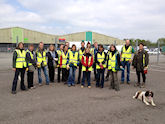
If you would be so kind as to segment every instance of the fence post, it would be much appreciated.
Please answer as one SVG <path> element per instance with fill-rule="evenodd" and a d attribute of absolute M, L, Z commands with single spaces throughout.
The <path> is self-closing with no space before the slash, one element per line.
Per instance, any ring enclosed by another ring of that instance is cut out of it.
<path fill-rule="evenodd" d="M 160 45 L 160 41 L 158 39 L 158 44 L 157 57 L 157 64 L 159 64 L 159 57 Z"/>

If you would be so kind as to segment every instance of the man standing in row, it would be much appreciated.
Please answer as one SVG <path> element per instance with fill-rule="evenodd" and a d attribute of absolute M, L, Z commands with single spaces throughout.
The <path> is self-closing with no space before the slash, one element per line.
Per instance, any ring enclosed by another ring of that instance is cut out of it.
<path fill-rule="evenodd" d="M 82 62 L 81 64 L 82 57 L 85 52 L 85 42 L 83 40 L 81 43 L 81 47 L 78 52 L 79 60 L 79 71 L 78 80 L 77 84 L 80 84 L 81 76 L 82 66 Z"/>
<path fill-rule="evenodd" d="M 121 63 L 124 69 L 122 70 L 121 79 L 121 84 L 123 84 L 125 80 L 125 73 L 124 75 L 125 72 L 124 70 L 126 65 L 127 69 L 127 84 L 129 84 L 130 80 L 130 65 L 132 61 L 132 53 L 134 53 L 134 49 L 133 48 L 130 44 L 130 41 L 128 40 L 126 40 L 126 42 L 124 46 L 122 47 L 121 52 Z"/>
<path fill-rule="evenodd" d="M 43 70 L 46 80 L 46 85 L 49 85 L 49 79 L 47 69 L 47 65 L 46 52 L 47 52 L 44 48 L 44 44 L 45 43 L 41 42 L 40 41 L 38 49 L 36 51 L 37 64 L 38 70 L 38 77 L 39 85 L 42 85 L 41 68 Z"/>

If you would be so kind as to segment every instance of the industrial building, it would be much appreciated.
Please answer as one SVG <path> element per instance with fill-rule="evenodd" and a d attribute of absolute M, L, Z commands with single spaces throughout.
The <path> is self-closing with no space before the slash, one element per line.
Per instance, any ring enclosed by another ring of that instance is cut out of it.
<path fill-rule="evenodd" d="M 90 31 L 74 33 L 70 34 L 62 35 L 56 35 L 48 34 L 40 32 L 27 29 L 18 27 L 13 27 L 11 28 L 6 28 L 0 29 L 0 47 L 2 52 L 3 50 L 1 49 L 9 49 L 13 47 L 15 47 L 18 42 L 24 42 L 25 44 L 26 45 L 30 43 L 37 44 L 42 41 L 43 42 L 47 45 L 52 44 L 56 44 L 54 43 L 60 44 L 66 41 L 71 42 L 79 42 L 83 40 L 86 41 L 90 41 L 92 44 L 97 41 L 100 44 L 108 45 L 114 43 L 118 44 L 116 45 L 121 45 L 125 42 L 124 41 L 117 38 L 116 38 L 102 34 L 101 34 L 94 32 Z"/>

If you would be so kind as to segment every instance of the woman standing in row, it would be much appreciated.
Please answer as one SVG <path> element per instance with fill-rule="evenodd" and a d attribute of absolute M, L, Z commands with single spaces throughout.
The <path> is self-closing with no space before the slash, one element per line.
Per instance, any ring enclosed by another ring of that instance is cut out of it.
<path fill-rule="evenodd" d="M 110 90 L 111 88 L 117 90 L 115 91 L 119 91 L 119 83 L 117 75 L 117 73 L 120 69 L 121 68 L 122 68 L 120 61 L 120 55 L 115 46 L 115 45 L 112 44 L 110 47 L 110 50 L 108 56 L 107 55 L 108 70 L 110 74 Z"/>
<path fill-rule="evenodd" d="M 47 53 L 48 58 L 48 62 L 49 76 L 50 82 L 52 82 L 53 84 L 54 81 L 55 69 L 58 63 L 58 55 L 56 51 L 55 50 L 54 44 L 53 46 L 52 43 L 49 47 L 49 51 Z"/>

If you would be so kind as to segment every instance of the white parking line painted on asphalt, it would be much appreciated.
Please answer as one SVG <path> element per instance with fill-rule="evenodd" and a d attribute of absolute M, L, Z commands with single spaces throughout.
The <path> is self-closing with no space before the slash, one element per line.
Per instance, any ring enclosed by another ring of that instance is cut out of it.
<path fill-rule="evenodd" d="M 150 65 L 152 67 L 165 68 L 164 66 L 165 66 L 165 65 Z"/>
<path fill-rule="evenodd" d="M 151 68 L 148 70 L 153 71 L 161 72 L 165 73 L 165 70 L 153 69 Z"/>

